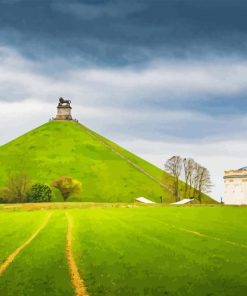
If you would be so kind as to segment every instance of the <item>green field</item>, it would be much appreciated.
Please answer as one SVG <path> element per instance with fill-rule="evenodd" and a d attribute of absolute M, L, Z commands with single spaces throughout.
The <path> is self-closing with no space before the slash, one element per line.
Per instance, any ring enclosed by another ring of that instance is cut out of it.
<path fill-rule="evenodd" d="M 160 196 L 163 196 L 164 202 L 169 203 L 175 200 L 168 188 L 171 182 L 171 176 L 148 162 L 129 152 L 112 142 L 82 125 L 73 121 L 51 121 L 0 147 L 0 188 L 6 184 L 8 177 L 11 173 L 25 172 L 32 178 L 32 182 L 42 182 L 50 185 L 53 180 L 61 176 L 69 176 L 79 180 L 82 184 L 83 190 L 79 197 L 71 197 L 69 201 L 100 202 L 133 202 L 134 198 L 143 196 L 154 201 L 160 202 Z M 56 190 L 52 201 L 62 201 L 61 197 Z M 215 203 L 217 202 L 204 195 L 203 203 Z M 181 196 L 183 196 L 183 184 L 181 181 Z M 165 188 L 158 183 L 163 182 Z M 152 178 L 146 175 L 149 174 Z"/>
<path fill-rule="evenodd" d="M 74 295 L 74 291 L 71 281 L 66 256 L 66 238 L 67 226 L 66 212 L 70 215 L 73 221 L 73 242 L 72 249 L 79 272 L 86 285 L 89 295 L 156 295 L 218 295 L 230 296 L 247 295 L 247 207 L 205 206 L 172 207 L 168 206 L 139 207 L 134 205 L 122 205 L 72 204 L 62 204 L 25 205 L 11 208 L 4 206 L 0 206 L 0 266 L 9 255 L 28 238 L 42 224 L 48 213 L 53 213 L 48 223 L 32 242 L 21 251 L 0 277 L 0 295 Z"/>

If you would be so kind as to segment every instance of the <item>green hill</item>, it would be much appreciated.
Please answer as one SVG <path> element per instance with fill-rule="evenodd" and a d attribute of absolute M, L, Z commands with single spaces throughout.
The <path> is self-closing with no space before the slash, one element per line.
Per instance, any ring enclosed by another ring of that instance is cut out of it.
<path fill-rule="evenodd" d="M 81 181 L 83 185 L 83 191 L 79 200 L 84 201 L 111 202 L 132 202 L 135 197 L 143 196 L 147 198 L 158 202 L 161 195 L 164 197 L 165 202 L 170 202 L 174 200 L 168 186 L 171 179 L 170 175 L 165 173 L 161 170 L 153 165 L 147 162 L 78 123 L 73 121 L 51 121 L 0 147 L 0 187 L 4 186 L 9 174 L 13 172 L 27 172 L 32 178 L 33 182 L 44 182 L 49 184 L 56 178 L 60 176 L 70 176 Z M 203 202 L 213 202 L 210 198 L 205 197 Z M 59 200 L 58 192 L 55 199 Z"/>

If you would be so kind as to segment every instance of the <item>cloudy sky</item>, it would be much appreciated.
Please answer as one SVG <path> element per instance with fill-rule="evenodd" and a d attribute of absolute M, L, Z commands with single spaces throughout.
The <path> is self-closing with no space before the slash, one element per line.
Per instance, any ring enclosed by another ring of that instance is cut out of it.
<path fill-rule="evenodd" d="M 81 0 L 0 0 L 0 145 L 47 121 L 50 117 L 54 116 L 58 97 L 63 96 L 72 100 L 73 106 L 73 115 L 83 123 L 141 156 L 161 167 L 169 156 L 178 155 L 192 157 L 210 170 L 215 185 L 212 194 L 218 200 L 223 194 L 223 170 L 238 168 L 247 165 L 246 153 L 247 145 L 247 2 L 242 0 Z"/>

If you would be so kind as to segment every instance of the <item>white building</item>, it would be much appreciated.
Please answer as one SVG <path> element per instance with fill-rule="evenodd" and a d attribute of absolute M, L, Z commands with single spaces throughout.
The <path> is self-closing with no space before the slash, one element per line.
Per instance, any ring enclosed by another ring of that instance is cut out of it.
<path fill-rule="evenodd" d="M 224 178 L 225 189 L 224 194 L 224 203 L 227 204 L 237 204 L 235 205 L 247 204 L 247 167 L 243 167 L 243 168 L 236 170 L 225 171 Z"/>

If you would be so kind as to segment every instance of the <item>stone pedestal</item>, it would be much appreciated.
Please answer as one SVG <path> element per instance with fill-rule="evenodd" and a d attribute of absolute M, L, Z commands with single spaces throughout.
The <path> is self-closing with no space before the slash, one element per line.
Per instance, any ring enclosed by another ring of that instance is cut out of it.
<path fill-rule="evenodd" d="M 58 105 L 57 108 L 57 116 L 56 114 L 55 120 L 72 120 L 71 112 L 71 108 L 72 109 L 70 105 Z"/>

